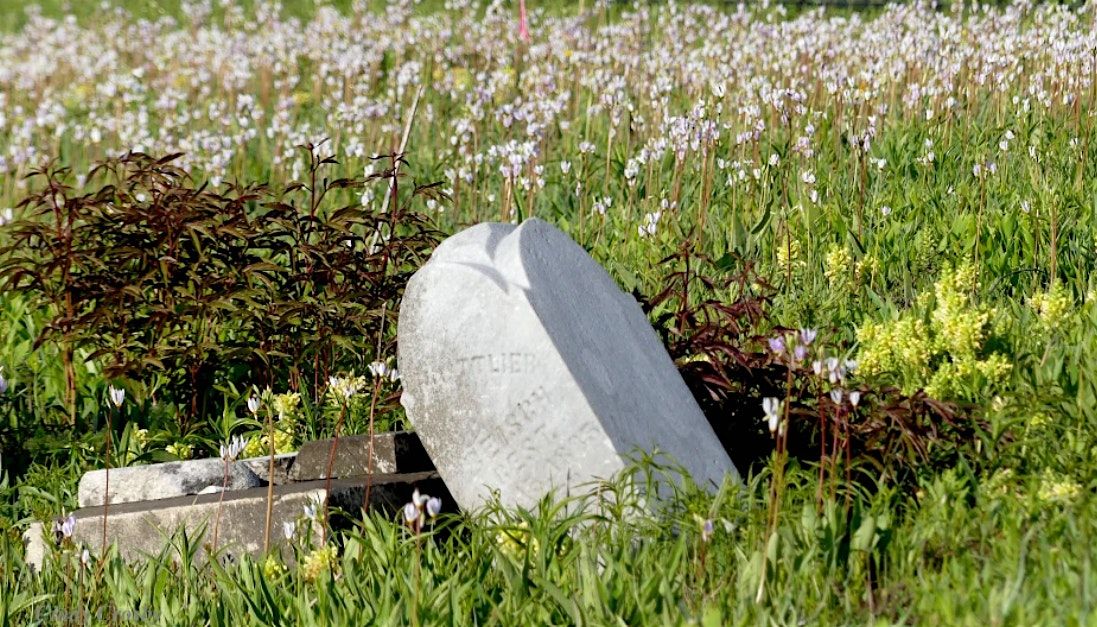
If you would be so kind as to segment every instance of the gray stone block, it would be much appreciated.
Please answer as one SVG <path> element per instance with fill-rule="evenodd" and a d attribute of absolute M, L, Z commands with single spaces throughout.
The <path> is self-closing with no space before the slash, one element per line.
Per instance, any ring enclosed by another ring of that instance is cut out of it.
<path fill-rule="evenodd" d="M 277 485 L 283 485 L 291 481 L 289 474 L 297 456 L 296 452 L 275 455 L 274 460 L 274 467 L 273 482 Z M 244 464 L 264 482 L 270 482 L 269 457 L 258 457 L 240 460 Z"/>
<path fill-rule="evenodd" d="M 638 304 L 581 248 L 564 233 L 544 222 L 533 218 L 518 226 L 491 223 L 474 226 L 444 241 L 410 281 L 401 305 L 398 348 L 404 391 L 402 397 L 409 418 L 436 467 L 462 508 L 475 508 L 489 499 L 494 488 L 504 505 L 532 506 L 552 488 L 575 493 L 577 486 L 618 473 L 638 450 L 661 452 L 686 469 L 700 486 L 714 486 L 739 475 Z"/>
<path fill-rule="evenodd" d="M 130 560 L 159 556 L 170 538 L 181 529 L 202 546 L 197 555 L 197 559 L 205 559 L 212 538 L 214 525 L 218 524 L 218 549 L 230 556 L 259 555 L 262 550 L 267 501 L 267 487 L 224 492 L 223 505 L 220 493 L 114 505 L 108 508 L 107 532 L 108 543 L 115 544 L 123 558 Z M 345 510 L 353 516 L 362 508 L 365 490 L 365 480 L 334 479 L 328 492 L 324 480 L 275 487 L 271 531 L 272 546 L 281 550 L 288 560 L 290 554 L 283 532 L 283 522 L 294 522 L 318 542 L 320 538 L 319 523 L 306 526 L 304 511 L 306 505 L 322 503 L 327 498 L 332 508 Z M 435 472 L 374 476 L 370 491 L 370 508 L 396 517 L 415 489 L 443 499 L 444 509 L 454 512 L 455 506 L 444 485 Z M 95 554 L 102 550 L 103 507 L 89 507 L 77 511 L 73 542 Z M 41 568 L 50 544 L 55 541 L 50 530 L 35 522 L 24 535 L 27 562 L 37 569 Z"/>
<path fill-rule="evenodd" d="M 110 505 L 198 494 L 208 486 L 222 486 L 225 480 L 225 463 L 220 459 L 199 459 L 110 469 Z M 81 508 L 103 505 L 107 474 L 106 469 L 98 469 L 84 474 L 79 483 L 78 492 L 78 503 Z M 266 483 L 243 462 L 237 462 L 229 465 L 227 489 L 240 490 L 262 486 Z"/>
<path fill-rule="evenodd" d="M 375 433 L 373 445 L 373 474 L 407 473 L 433 470 L 434 466 L 416 434 L 408 432 Z M 369 473 L 370 438 L 367 434 L 339 437 L 332 466 L 332 476 L 340 478 L 363 476 Z M 307 442 L 302 446 L 289 472 L 290 479 L 300 481 L 326 478 L 332 445 L 332 439 Z"/>

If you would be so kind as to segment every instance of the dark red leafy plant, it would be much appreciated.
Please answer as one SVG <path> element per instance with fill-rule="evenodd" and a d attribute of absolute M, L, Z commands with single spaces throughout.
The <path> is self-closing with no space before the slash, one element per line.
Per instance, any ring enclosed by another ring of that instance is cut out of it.
<path fill-rule="evenodd" d="M 211 188 L 175 164 L 181 154 L 158 157 L 133 152 L 101 163 L 90 171 L 82 193 L 73 187 L 68 169 L 49 165 L 29 175 L 41 184 L 21 202 L 21 217 L 9 227 L 9 240 L 0 250 L 0 285 L 30 295 L 50 316 L 37 341 L 59 343 L 69 381 L 66 399 L 70 422 L 77 418 L 72 363 L 77 348 L 87 349 L 107 377 L 139 381 L 159 403 L 173 405 L 184 432 L 198 417 L 218 410 L 220 383 L 286 386 L 321 394 L 329 372 L 364 368 L 369 362 L 394 355 L 396 306 L 409 276 L 436 245 L 440 236 L 425 216 L 411 209 L 418 198 L 444 199 L 437 185 L 411 185 L 402 193 L 398 184 L 400 155 L 387 155 L 390 167 L 372 177 L 328 179 L 324 174 L 337 163 L 317 145 L 302 146 L 309 160 L 307 180 L 279 190 L 258 182 Z M 378 183 L 386 185 L 384 207 L 361 205 L 362 188 Z"/>
<path fill-rule="evenodd" d="M 851 470 L 858 468 L 874 481 L 909 485 L 924 471 L 951 465 L 975 452 L 976 435 L 984 426 L 954 405 L 934 400 L 921 391 L 909 396 L 892 387 L 876 388 L 850 382 L 839 404 L 827 393 L 833 386 L 813 370 L 811 358 L 798 359 L 787 352 L 770 351 L 766 341 L 775 337 L 791 338 L 796 332 L 775 323 L 768 314 L 774 291 L 754 270 L 752 264 L 730 254 L 716 261 L 700 253 L 689 240 L 662 262 L 667 268 L 662 291 L 650 298 L 638 296 L 684 380 L 738 468 L 745 471 L 756 469 L 773 452 L 774 442 L 763 417 L 762 398 L 789 399 L 788 452 L 797 459 L 819 462 L 821 479 L 828 469 L 832 486 L 841 478 L 850 486 Z M 848 401 L 850 391 L 860 395 L 856 406 Z M 843 347 L 828 347 L 832 354 L 845 353 Z"/>

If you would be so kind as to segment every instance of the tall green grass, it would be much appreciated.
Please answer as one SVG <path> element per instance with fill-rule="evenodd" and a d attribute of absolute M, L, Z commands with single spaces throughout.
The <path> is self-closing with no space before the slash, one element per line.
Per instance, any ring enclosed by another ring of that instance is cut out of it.
<path fill-rule="evenodd" d="M 470 518 L 440 519 L 418 538 L 394 521 L 373 516 L 342 538 L 338 556 L 325 568 L 309 571 L 307 549 L 302 547 L 298 564 L 243 562 L 227 564 L 190 562 L 194 542 L 179 535 L 161 556 L 129 566 L 112 556 L 98 576 L 96 558 L 83 567 L 75 553 L 60 554 L 40 576 L 27 571 L 10 536 L 2 543 L 4 573 L 0 612 L 10 624 L 29 624 L 78 611 L 119 618 L 114 624 L 488 624 L 698 624 L 1087 624 L 1095 618 L 1093 556 L 1087 540 L 1096 531 L 1091 504 L 1048 506 L 1038 482 L 1019 480 L 984 482 L 961 470 L 948 472 L 922 486 L 914 502 L 887 490 L 856 496 L 851 506 L 830 500 L 819 510 L 812 490 L 813 473 L 793 470 L 777 534 L 765 543 L 766 475 L 750 478 L 744 487 L 725 489 L 716 499 L 685 493 L 660 516 L 640 516 L 620 504 L 634 504 L 623 490 L 611 502 L 591 500 L 581 509 L 548 499 L 532 512 L 490 511 Z M 762 568 L 770 570 L 764 602 L 755 603 L 756 582 Z M 704 537 L 702 523 L 708 518 L 715 524 L 711 538 Z"/>

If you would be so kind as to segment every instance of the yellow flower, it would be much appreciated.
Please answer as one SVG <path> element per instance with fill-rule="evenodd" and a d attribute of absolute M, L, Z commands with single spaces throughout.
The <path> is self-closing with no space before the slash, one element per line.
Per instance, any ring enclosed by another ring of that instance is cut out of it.
<path fill-rule="evenodd" d="M 981 355 L 996 317 L 994 310 L 974 302 L 970 294 L 976 283 L 976 272 L 970 263 L 953 269 L 946 266 L 931 292 L 924 292 L 918 296 L 914 310 L 903 315 L 899 319 L 887 322 L 866 321 L 857 329 L 859 373 L 868 377 L 890 374 L 907 394 L 923 387 L 929 395 L 939 398 L 966 398 L 1001 388 L 1013 367 L 1004 354 L 995 353 L 985 356 Z M 927 322 L 920 312 L 930 311 Z"/>
<path fill-rule="evenodd" d="M 1074 501 L 1081 493 L 1081 486 L 1068 477 L 1046 470 L 1042 475 L 1037 495 L 1037 500 L 1045 504 L 1068 504 Z"/>
<path fill-rule="evenodd" d="M 276 555 L 275 553 L 270 553 L 266 558 L 262 566 L 264 575 L 269 580 L 273 580 L 278 578 L 287 572 L 286 567 Z"/>
<path fill-rule="evenodd" d="M 337 552 L 335 547 L 331 545 L 326 546 L 316 549 L 306 555 L 302 561 L 301 570 L 304 579 L 309 582 L 314 582 L 325 572 L 334 571 L 336 564 Z"/>
<path fill-rule="evenodd" d="M 999 353 L 993 353 L 985 359 L 975 362 L 975 367 L 989 385 L 993 387 L 1000 387 L 1012 369 L 1012 364 L 1008 362 L 1006 357 Z"/>
<path fill-rule="evenodd" d="M 794 272 L 805 264 L 801 259 L 801 249 L 799 241 L 795 240 L 789 241 L 781 237 L 780 243 L 775 244 L 777 251 L 777 262 L 781 273 L 786 276 L 790 271 Z"/>
<path fill-rule="evenodd" d="M 462 92 L 467 89 L 471 82 L 471 75 L 468 69 L 462 68 L 454 68 L 452 71 L 453 83 L 456 90 Z"/>
<path fill-rule="evenodd" d="M 855 270 L 856 282 L 863 282 L 879 272 L 880 268 L 879 262 L 874 255 L 868 255 L 860 261 L 856 263 Z"/>
<path fill-rule="evenodd" d="M 852 258 L 848 250 L 844 247 L 835 244 L 830 248 L 825 257 L 825 264 L 824 273 L 826 278 L 831 285 L 833 289 L 847 289 L 850 287 L 852 263 Z"/>
<path fill-rule="evenodd" d="M 91 85 L 82 83 L 73 87 L 64 100 L 64 104 L 66 108 L 72 109 L 82 104 L 95 92 Z"/>
<path fill-rule="evenodd" d="M 981 492 L 986 496 L 997 497 L 1004 497 L 1017 494 L 1015 493 L 1016 483 L 1013 470 L 1009 468 L 997 470 L 987 481 L 980 485 Z"/>
<path fill-rule="evenodd" d="M 933 268 L 937 258 L 935 239 L 932 233 L 927 229 L 921 229 L 915 237 L 913 248 L 915 252 L 914 257 L 914 270 L 917 272 L 924 272 Z"/>
<path fill-rule="evenodd" d="M 294 92 L 292 96 L 294 102 L 296 106 L 301 107 L 307 105 L 312 99 L 311 93 L 302 90 Z"/>
<path fill-rule="evenodd" d="M 526 547 L 534 554 L 539 550 L 539 541 L 531 536 L 527 521 L 522 521 L 516 526 L 499 530 L 496 534 L 496 543 L 502 553 L 515 560 L 519 559 Z"/>
<path fill-rule="evenodd" d="M 178 442 L 167 445 L 165 451 L 171 454 L 182 460 L 190 459 L 193 454 L 193 447 L 190 445 Z"/>
<path fill-rule="evenodd" d="M 1059 281 L 1053 281 L 1050 287 L 1046 292 L 1038 294 L 1030 299 L 1030 303 L 1036 311 L 1042 328 L 1047 332 L 1053 331 L 1065 322 L 1073 305 L 1070 295 Z"/>
<path fill-rule="evenodd" d="M 973 264 L 964 264 L 954 270 L 946 268 L 935 285 L 936 307 L 933 313 L 933 321 L 937 334 L 940 350 L 955 356 L 971 356 L 983 343 L 992 311 L 978 307 L 971 301 L 970 292 L 976 286 L 975 271 Z"/>
<path fill-rule="evenodd" d="M 1037 412 L 1033 413 L 1028 422 L 1029 426 L 1035 429 L 1042 428 L 1051 422 L 1050 418 L 1045 412 Z"/>
<path fill-rule="evenodd" d="M 134 442 L 139 449 L 144 449 L 148 445 L 149 439 L 148 430 L 143 428 L 134 429 L 132 436 Z"/>
<path fill-rule="evenodd" d="M 885 324 L 868 321 L 858 329 L 857 336 L 861 349 L 858 355 L 858 372 L 864 376 L 875 376 L 885 373 L 893 373 L 903 378 L 919 382 L 924 381 L 929 372 L 929 364 L 934 356 L 927 326 L 922 320 L 911 317 L 906 317 Z"/>
<path fill-rule="evenodd" d="M 274 395 L 272 399 L 271 404 L 276 414 L 281 418 L 293 416 L 300 404 L 301 400 L 300 394 L 296 392 L 288 392 L 282 394 Z"/>
<path fill-rule="evenodd" d="M 269 437 L 264 432 L 261 436 L 253 437 L 249 440 L 243 451 L 243 457 L 248 458 L 268 456 L 270 452 Z M 279 454 L 291 452 L 295 450 L 295 444 L 293 436 L 289 433 L 280 429 L 275 429 L 274 436 L 275 453 Z"/>

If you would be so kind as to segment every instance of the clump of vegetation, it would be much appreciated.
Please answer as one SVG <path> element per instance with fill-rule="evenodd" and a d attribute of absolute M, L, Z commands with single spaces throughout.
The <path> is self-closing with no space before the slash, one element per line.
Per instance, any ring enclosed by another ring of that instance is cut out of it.
<path fill-rule="evenodd" d="M 771 311 L 775 290 L 755 272 L 753 265 L 730 254 L 714 262 L 687 240 L 677 252 L 663 260 L 669 268 L 663 291 L 643 302 L 681 373 L 716 432 L 740 468 L 753 468 L 766 461 L 773 450 L 820 463 L 820 481 L 825 467 L 832 473 L 831 486 L 837 485 L 836 473 L 852 464 L 871 464 L 875 481 L 915 483 L 916 478 L 953 465 L 964 455 L 974 453 L 977 423 L 952 404 L 939 401 L 920 386 L 901 389 L 872 379 L 876 365 L 847 359 L 850 349 L 840 344 L 828 346 L 817 329 L 788 329 L 775 323 Z M 956 329 L 956 317 L 974 316 L 982 321 L 984 313 L 956 310 L 964 300 L 955 289 L 969 274 L 961 274 L 939 288 L 939 298 L 948 303 L 938 310 L 954 317 L 940 316 L 947 329 Z M 955 346 L 972 346 L 956 332 L 952 334 Z"/>
<path fill-rule="evenodd" d="M 859 372 L 869 380 L 892 382 L 909 395 L 920 389 L 937 398 L 971 401 L 990 397 L 1002 389 L 1012 366 L 1006 355 L 994 348 L 1002 342 L 993 336 L 995 309 L 974 301 L 973 294 L 978 288 L 976 267 L 969 263 L 954 268 L 946 267 L 930 292 L 923 293 L 917 300 L 915 307 L 893 320 L 884 322 L 867 321 L 857 329 Z M 1046 305 L 1059 309 L 1058 301 L 1045 298 Z"/>
<path fill-rule="evenodd" d="M 6 581 L 4 611 L 14 625 L 64 621 L 64 616 L 100 616 L 121 625 L 215 623 L 243 615 L 262 624 L 302 623 L 319 616 L 334 624 L 357 620 L 429 625 L 469 622 L 512 624 L 622 622 L 639 625 L 682 622 L 706 625 L 757 623 L 776 616 L 791 621 L 815 619 L 822 623 L 927 621 L 968 612 L 1016 617 L 1026 623 L 1046 623 L 1083 609 L 1053 605 L 1060 592 L 1049 585 L 1063 568 L 1084 569 L 1086 553 L 1031 539 L 1043 529 L 1074 545 L 1083 545 L 1097 529 L 1096 519 L 1077 515 L 1078 487 L 1054 475 L 1029 482 L 1005 472 L 982 486 L 966 471 L 947 471 L 920 484 L 919 505 L 900 515 L 902 499 L 886 488 L 859 495 L 847 513 L 840 500 L 816 504 L 810 471 L 791 467 L 780 520 L 772 533 L 763 533 L 769 483 L 757 477 L 713 497 L 692 492 L 677 493 L 662 516 L 641 515 L 642 505 L 627 484 L 631 471 L 608 480 L 597 495 L 546 500 L 527 511 L 491 510 L 461 517 L 443 514 L 422 524 L 372 515 L 339 537 L 339 543 L 318 546 L 312 539 L 317 512 L 304 512 L 288 527 L 291 561 L 276 553 L 215 565 L 190 559 L 199 548 L 193 538 L 177 533 L 161 555 L 127 564 L 112 552 L 102 566 L 98 554 L 85 555 L 64 536 L 41 574 L 32 573 L 22 562 L 17 538 L 0 535 L 0 555 Z M 768 582 L 763 599 L 757 602 L 757 583 L 765 571 Z M 958 593 L 988 585 L 994 594 Z M 1017 578 L 1017 563 L 1026 563 L 1026 577 Z M 1092 581 L 1078 580 L 1083 590 L 1092 590 Z"/>
<path fill-rule="evenodd" d="M 92 168 L 81 190 L 72 185 L 70 170 L 50 165 L 29 175 L 39 184 L 18 206 L 22 215 L 8 226 L 6 243 L 0 250 L 0 281 L 6 290 L 26 295 L 49 315 L 34 345 L 58 345 L 68 381 L 65 408 L 70 426 L 77 426 L 76 358 L 100 366 L 106 379 L 127 382 L 135 400 L 176 425 L 180 434 L 204 427 L 199 418 L 222 413 L 226 403 L 222 390 L 253 385 L 311 392 L 316 402 L 333 373 L 393 358 L 398 302 L 408 279 L 440 238 L 426 216 L 411 209 L 415 199 L 444 200 L 436 185 L 400 186 L 399 155 L 384 156 L 385 169 L 366 178 L 326 178 L 326 170 L 336 162 L 320 145 L 302 146 L 308 160 L 307 179 L 279 188 L 264 184 L 230 184 L 217 191 L 174 164 L 181 154 L 159 158 L 135 152 L 107 160 Z M 371 184 L 385 184 L 384 205 L 361 203 L 362 191 Z M 377 409 L 388 412 L 396 403 L 391 395 Z M 96 413 L 79 417 L 95 422 Z"/>

